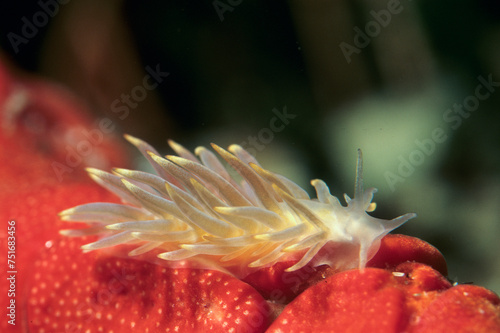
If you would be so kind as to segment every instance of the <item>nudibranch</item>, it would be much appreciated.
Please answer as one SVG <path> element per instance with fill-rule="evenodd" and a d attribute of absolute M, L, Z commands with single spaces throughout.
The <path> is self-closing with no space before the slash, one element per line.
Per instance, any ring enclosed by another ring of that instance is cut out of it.
<path fill-rule="evenodd" d="M 62 230 L 61 234 L 69 236 L 103 235 L 96 241 L 81 247 L 85 252 L 126 244 L 135 246 L 127 255 L 134 256 L 153 252 L 168 265 L 181 265 L 192 264 L 197 267 L 209 268 L 228 272 L 242 278 L 257 269 L 285 261 L 292 262 L 286 271 L 295 271 L 309 264 L 316 266 L 326 264 L 338 270 L 365 267 L 366 263 L 377 251 L 382 237 L 416 215 L 406 214 L 391 220 L 378 219 L 366 214 L 376 209 L 372 200 L 376 188 L 363 189 L 361 150 L 358 154 L 354 198 L 344 195 L 347 206 L 343 206 L 322 180 L 316 179 L 310 181 L 318 197 L 312 200 L 305 190 L 285 177 L 262 168 L 255 158 L 240 146 L 233 144 L 226 150 L 214 144 L 213 149 L 222 159 L 205 147 L 197 147 L 193 154 L 178 143 L 169 140 L 170 146 L 179 156 L 168 155 L 162 158 L 155 149 L 140 139 L 127 135 L 126 139 L 138 148 L 153 167 L 157 174 L 117 168 L 110 173 L 87 167 L 90 177 L 103 187 L 119 196 L 123 203 L 89 203 L 65 210 L 59 214 L 62 220 L 87 223 L 89 227 L 82 229 Z M 242 177 L 238 182 L 223 165 L 223 160 Z"/>

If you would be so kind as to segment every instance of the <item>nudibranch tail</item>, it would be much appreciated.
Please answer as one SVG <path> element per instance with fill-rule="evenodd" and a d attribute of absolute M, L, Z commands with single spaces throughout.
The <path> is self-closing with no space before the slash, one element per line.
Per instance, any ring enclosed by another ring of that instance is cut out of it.
<path fill-rule="evenodd" d="M 340 270 L 364 266 L 377 249 L 381 238 L 416 215 L 407 214 L 391 220 L 378 219 L 366 214 L 376 209 L 372 199 L 376 189 L 363 189 L 362 152 L 358 150 L 354 198 L 344 195 L 347 205 L 343 206 L 322 180 L 317 179 L 310 181 L 318 197 L 312 200 L 305 190 L 287 178 L 263 168 L 254 157 L 238 145 L 232 145 L 226 150 L 212 143 L 212 147 L 222 160 L 239 173 L 242 178 L 240 182 L 233 178 L 216 154 L 204 147 L 197 147 L 193 154 L 176 142 L 169 140 L 169 145 L 178 154 L 162 157 L 151 145 L 127 134 L 126 139 L 138 148 L 156 171 L 156 175 L 145 172 L 116 168 L 110 173 L 91 168 L 86 169 L 93 180 L 122 199 L 123 204 L 105 203 L 89 203 L 60 212 L 61 220 L 86 223 L 89 228 L 60 231 L 67 236 L 101 235 L 101 239 L 81 247 L 85 252 L 125 244 L 135 246 L 127 255 L 134 256 L 153 252 L 166 263 L 184 265 L 193 264 L 207 268 L 216 269 L 242 277 L 254 270 L 283 261 L 292 262 L 287 271 L 297 270 L 309 264 L 316 266 L 326 264 Z"/>

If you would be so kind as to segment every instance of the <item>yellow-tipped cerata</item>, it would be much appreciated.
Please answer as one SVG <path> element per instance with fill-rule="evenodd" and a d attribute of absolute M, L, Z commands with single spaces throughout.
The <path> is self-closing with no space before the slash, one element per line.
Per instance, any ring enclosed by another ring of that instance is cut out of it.
<path fill-rule="evenodd" d="M 178 156 L 161 157 L 153 147 L 139 139 L 126 134 L 126 139 L 138 148 L 155 169 L 156 174 L 116 168 L 110 173 L 91 168 L 86 169 L 92 179 L 121 198 L 124 204 L 104 203 L 89 203 L 60 212 L 61 220 L 85 222 L 90 228 L 60 231 L 67 236 L 104 235 L 100 239 L 82 247 L 85 252 L 125 244 L 136 246 L 128 254 L 132 256 L 154 251 L 166 264 L 202 267 L 226 271 L 242 277 L 256 269 L 282 261 L 294 261 L 287 271 L 297 270 L 308 264 L 317 265 L 327 264 L 337 269 L 363 268 L 370 257 L 377 251 L 380 239 L 389 232 L 416 215 L 407 214 L 391 220 L 378 219 L 368 215 L 376 206 L 371 201 L 376 189 L 363 190 L 362 169 L 362 156 L 359 150 L 354 198 L 344 197 L 348 205 L 344 206 L 332 195 L 324 181 L 316 179 L 311 181 L 318 198 L 310 199 L 307 192 L 289 179 L 265 169 L 239 145 L 232 145 L 226 150 L 214 144 L 212 146 L 216 153 L 241 175 L 242 181 L 237 183 L 215 154 L 205 147 L 197 147 L 194 155 L 178 143 L 168 141 Z"/>

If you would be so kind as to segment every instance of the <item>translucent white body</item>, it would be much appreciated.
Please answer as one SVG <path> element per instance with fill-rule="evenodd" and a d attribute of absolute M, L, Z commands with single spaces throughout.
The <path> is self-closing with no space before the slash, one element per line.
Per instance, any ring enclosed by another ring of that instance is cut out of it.
<path fill-rule="evenodd" d="M 363 268 L 368 260 L 378 249 L 380 238 L 416 215 L 407 214 L 391 220 L 378 219 L 366 214 L 376 208 L 371 201 L 376 189 L 372 188 L 363 191 L 362 176 L 362 157 L 359 151 L 354 198 L 345 197 L 348 206 L 342 206 L 338 199 L 331 195 L 326 184 L 318 179 L 310 181 L 317 193 L 317 199 L 311 199 L 304 190 L 287 178 L 263 169 L 251 155 L 238 145 L 231 145 L 228 151 L 212 144 L 215 151 L 242 176 L 243 182 L 237 183 L 230 175 L 215 154 L 201 146 L 195 150 L 197 157 L 178 144 L 170 141 L 171 146 L 179 156 L 162 157 L 148 144 L 134 137 L 126 136 L 143 154 L 156 170 L 157 175 L 132 170 L 116 169 L 111 173 L 89 168 L 88 173 L 99 184 L 121 197 L 123 204 L 103 203 L 91 203 L 68 209 L 60 213 L 62 220 L 88 223 L 90 228 L 60 231 L 66 236 L 103 235 L 99 240 L 81 247 L 86 251 L 95 250 L 125 244 L 138 244 L 128 255 L 134 256 L 152 251 L 174 267 L 191 263 L 196 266 L 227 271 L 242 277 L 256 269 L 287 260 L 296 261 L 287 271 L 294 271 L 308 264 L 317 265 L 327 264 L 337 269 Z"/>

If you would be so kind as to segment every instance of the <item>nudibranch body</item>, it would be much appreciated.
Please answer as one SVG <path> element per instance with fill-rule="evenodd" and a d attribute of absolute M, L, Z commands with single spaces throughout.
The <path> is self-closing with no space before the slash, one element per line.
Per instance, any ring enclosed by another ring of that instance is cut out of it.
<path fill-rule="evenodd" d="M 238 184 L 214 153 L 203 147 L 198 147 L 193 154 L 177 143 L 169 141 L 170 146 L 178 155 L 161 157 L 154 148 L 141 140 L 127 135 L 126 139 L 136 146 L 149 161 L 158 174 L 116 168 L 110 173 L 91 168 L 86 169 L 92 179 L 120 197 L 124 204 L 106 203 L 89 203 L 60 212 L 62 220 L 88 223 L 89 228 L 60 231 L 67 236 L 104 235 L 100 239 L 81 248 L 86 251 L 95 250 L 125 244 L 138 244 L 128 255 L 133 256 L 155 251 L 167 263 L 173 265 L 185 265 L 222 270 L 242 278 L 254 270 L 283 261 L 294 261 L 286 271 L 297 270 L 309 264 L 316 266 L 326 264 L 338 270 L 362 268 L 378 249 L 380 238 L 416 215 L 408 214 L 389 220 L 377 219 L 367 214 L 375 209 L 375 204 L 371 202 L 376 189 L 372 188 L 363 191 L 362 174 L 362 156 L 359 150 L 354 198 L 344 195 L 347 205 L 343 206 L 336 197 L 331 195 L 327 185 L 320 179 L 310 181 L 316 191 L 317 199 L 311 199 L 305 190 L 287 178 L 262 168 L 252 155 L 236 144 L 225 150 L 212 143 L 213 149 L 243 178 Z"/>

